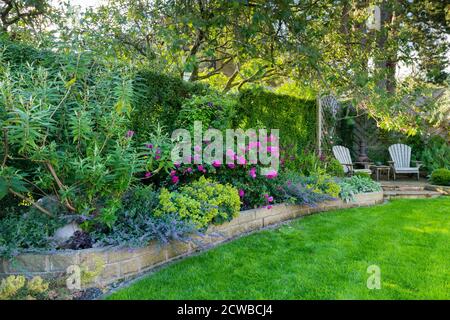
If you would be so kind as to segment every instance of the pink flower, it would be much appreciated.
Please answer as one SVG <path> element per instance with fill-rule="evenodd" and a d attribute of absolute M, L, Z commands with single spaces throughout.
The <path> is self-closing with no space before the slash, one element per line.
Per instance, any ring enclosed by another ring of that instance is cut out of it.
<path fill-rule="evenodd" d="M 161 150 L 159 148 L 156 150 L 156 154 L 161 154 Z"/>
<path fill-rule="evenodd" d="M 194 151 L 198 152 L 201 151 L 201 147 L 197 145 L 195 146 L 194 147 Z"/>
<path fill-rule="evenodd" d="M 179 177 L 175 175 L 171 178 L 173 184 L 177 184 L 179 180 Z"/>
<path fill-rule="evenodd" d="M 170 173 L 170 177 L 171 175 L 172 177 L 176 175 L 176 171 L 174 170 L 173 169 Z"/>
<path fill-rule="evenodd" d="M 235 168 L 235 164 L 228 164 L 228 166 L 227 164 L 228 168 L 233 169 Z"/>
<path fill-rule="evenodd" d="M 272 209 L 272 205 L 268 205 L 267 208 L 268 209 Z"/>
<path fill-rule="evenodd" d="M 150 149 L 154 148 L 153 147 L 153 144 L 147 144 L 146 147 Z"/>
<path fill-rule="evenodd" d="M 239 191 L 239 195 L 242 199 L 244 197 L 245 193 L 243 189 L 240 189 Z"/>
<path fill-rule="evenodd" d="M 213 165 L 216 169 L 217 168 L 221 167 L 221 161 L 219 160 L 214 160 L 212 163 L 212 167 Z"/>
<path fill-rule="evenodd" d="M 193 172 L 192 171 L 192 168 L 190 167 L 189 167 L 185 170 L 189 173 Z"/>
<path fill-rule="evenodd" d="M 180 163 L 176 162 L 175 161 L 174 165 L 177 169 L 178 168 L 180 167 Z"/>
<path fill-rule="evenodd" d="M 199 166 L 197 167 L 199 171 L 200 171 L 204 173 L 206 173 L 206 169 L 201 165 L 197 165 Z"/>
<path fill-rule="evenodd" d="M 147 179 L 151 177 L 152 173 L 151 175 L 151 172 L 146 172 L 144 177 Z"/>
<path fill-rule="evenodd" d="M 160 155 L 156 155 L 155 158 L 157 160 L 158 160 L 162 157 Z"/>
<path fill-rule="evenodd" d="M 277 177 L 277 171 L 273 170 L 269 172 L 266 176 L 268 179 L 272 179 L 276 177 Z"/>
<path fill-rule="evenodd" d="M 267 198 L 268 203 L 269 202 L 273 202 L 273 197 L 271 196 Z"/>
<path fill-rule="evenodd" d="M 134 136 L 135 132 L 131 130 L 129 130 L 128 132 L 127 130 L 126 137 L 128 138 L 132 138 Z"/>
<path fill-rule="evenodd" d="M 256 168 L 254 167 L 250 169 L 249 174 L 254 180 L 256 177 Z"/>
<path fill-rule="evenodd" d="M 243 165 L 247 164 L 246 163 L 246 160 L 244 156 L 239 156 L 237 160 L 238 164 Z"/>

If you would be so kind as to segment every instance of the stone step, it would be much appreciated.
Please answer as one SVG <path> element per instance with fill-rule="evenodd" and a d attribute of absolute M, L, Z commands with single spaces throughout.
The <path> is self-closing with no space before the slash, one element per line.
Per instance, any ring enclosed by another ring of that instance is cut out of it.
<path fill-rule="evenodd" d="M 409 185 L 411 186 L 405 185 L 382 185 L 383 190 L 386 191 L 421 191 L 425 190 L 425 187 L 423 186 L 417 186 Z"/>
<path fill-rule="evenodd" d="M 397 198 L 434 198 L 443 195 L 439 192 L 433 191 L 419 190 L 421 191 L 412 190 L 402 191 L 396 190 L 394 191 L 385 191 L 384 193 L 384 197 L 388 199 Z"/>

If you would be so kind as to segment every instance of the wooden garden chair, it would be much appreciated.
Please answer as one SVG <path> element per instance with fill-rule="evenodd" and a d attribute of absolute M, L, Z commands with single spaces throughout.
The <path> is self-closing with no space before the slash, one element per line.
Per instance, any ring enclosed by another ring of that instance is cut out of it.
<path fill-rule="evenodd" d="M 415 164 L 415 166 L 411 168 L 411 147 L 404 144 L 394 144 L 388 148 L 390 155 L 392 161 L 388 161 L 392 169 L 394 177 L 394 181 L 396 178 L 396 174 L 411 174 L 409 173 L 417 174 L 417 180 L 419 180 L 419 169 L 421 165 L 422 165 L 420 161 L 413 161 Z"/>
<path fill-rule="evenodd" d="M 354 163 L 352 162 L 349 149 L 343 146 L 333 146 L 332 150 L 335 157 L 341 164 L 343 167 L 345 173 L 351 175 L 355 173 L 360 173 L 358 172 L 366 173 L 370 175 L 372 173 L 370 169 L 355 169 L 354 167 Z"/>

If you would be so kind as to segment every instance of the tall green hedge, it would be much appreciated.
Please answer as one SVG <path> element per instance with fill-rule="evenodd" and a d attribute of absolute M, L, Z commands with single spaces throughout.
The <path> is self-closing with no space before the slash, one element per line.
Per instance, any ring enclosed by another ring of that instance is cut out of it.
<path fill-rule="evenodd" d="M 315 100 L 305 100 L 286 95 L 277 94 L 261 89 L 255 89 L 242 91 L 239 98 L 239 106 L 236 113 L 238 116 L 235 125 L 244 129 L 251 128 L 259 128 L 264 127 L 270 129 L 280 129 L 280 143 L 285 146 L 292 145 L 302 149 L 313 147 L 315 141 L 316 109 L 316 104 Z"/>
<path fill-rule="evenodd" d="M 169 133 L 176 129 L 176 120 L 183 104 L 186 100 L 194 95 L 202 95 L 207 93 L 207 87 L 203 84 L 186 82 L 179 78 L 150 71 L 140 71 L 137 76 L 134 83 L 136 97 L 132 114 L 133 129 L 138 133 L 137 137 L 141 137 L 145 138 L 149 131 L 153 129 L 152 125 L 158 123 L 163 126 Z"/>

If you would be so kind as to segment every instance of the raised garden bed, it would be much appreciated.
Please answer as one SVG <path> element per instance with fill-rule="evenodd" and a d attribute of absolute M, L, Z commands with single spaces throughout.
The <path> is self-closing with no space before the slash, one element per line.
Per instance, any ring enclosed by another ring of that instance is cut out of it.
<path fill-rule="evenodd" d="M 139 248 L 109 247 L 80 250 L 67 250 L 49 253 L 29 254 L 22 254 L 10 260 L 0 259 L 0 278 L 13 274 L 25 274 L 31 276 L 37 275 L 48 278 L 68 278 L 67 269 L 71 266 L 78 266 L 82 272 L 82 287 L 101 286 L 128 279 L 175 259 L 182 257 L 215 245 L 246 233 L 288 220 L 314 213 L 328 211 L 336 209 L 375 205 L 383 202 L 383 192 L 368 193 L 356 195 L 354 201 L 346 203 L 341 200 L 326 201 L 314 207 L 281 204 L 273 206 L 271 209 L 263 208 L 242 211 L 238 217 L 225 224 L 210 227 L 203 237 L 197 236 L 189 242 L 174 242 L 164 247 L 154 241 L 145 247 Z"/>

